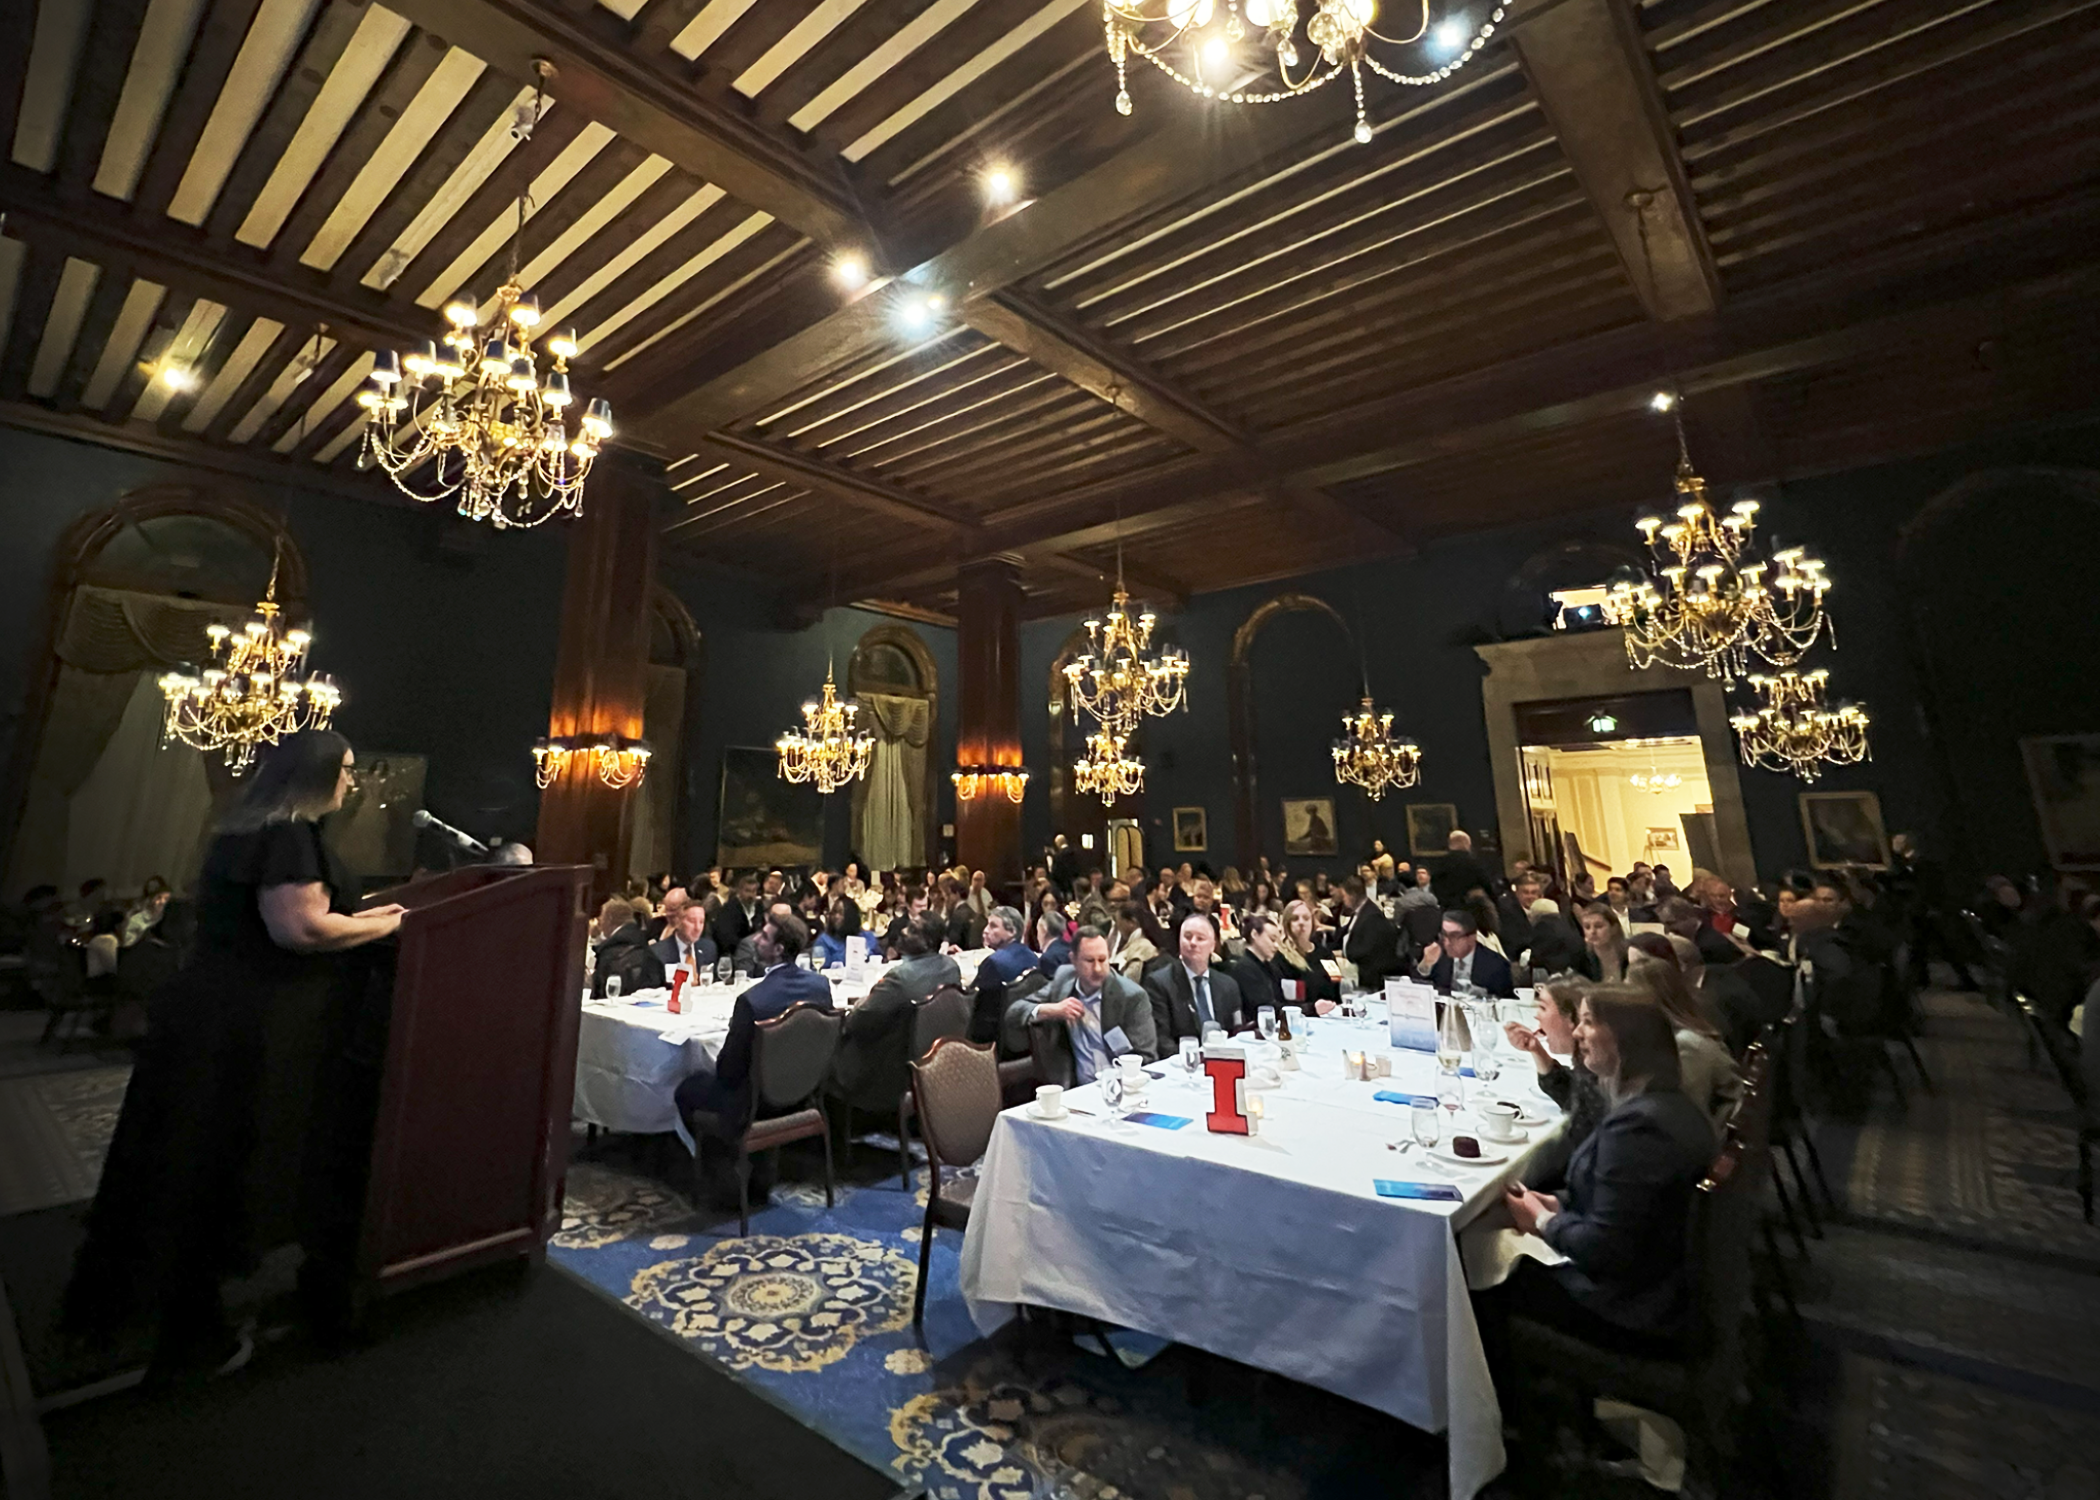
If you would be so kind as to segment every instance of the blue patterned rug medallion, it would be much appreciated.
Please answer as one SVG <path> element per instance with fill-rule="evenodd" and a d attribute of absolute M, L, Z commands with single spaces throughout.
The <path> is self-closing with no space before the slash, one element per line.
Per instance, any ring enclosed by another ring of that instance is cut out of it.
<path fill-rule="evenodd" d="M 1198 1404 L 1189 1401 L 1186 1360 L 1206 1361 L 1235 1379 L 1245 1370 L 1183 1350 L 1137 1370 L 1043 1333 L 1025 1339 L 1016 1326 L 982 1337 L 968 1317 L 957 1286 L 961 1236 L 944 1230 L 936 1237 L 923 1335 L 910 1322 L 926 1187 L 907 1195 L 892 1176 L 885 1185 L 841 1186 L 836 1208 L 825 1209 L 821 1188 L 783 1183 L 750 1234 L 694 1215 L 682 1196 L 655 1178 L 590 1161 L 571 1166 L 564 1230 L 553 1240 L 554 1259 L 756 1387 L 843 1447 L 941 1500 L 1303 1500 L 1309 1475 L 1331 1463 L 1331 1455 L 1305 1451 L 1304 1426 L 1285 1410 L 1301 1400 L 1333 1401 L 1296 1387 L 1277 1391 L 1274 1418 L 1250 1421 L 1247 1408 L 1230 1394 Z M 1423 1479 L 1441 1469 L 1440 1443 L 1401 1444 L 1418 1451 Z M 1407 1430 L 1355 1407 L 1384 1434 Z M 1407 1476 L 1417 1452 L 1397 1453 L 1396 1475 Z"/>

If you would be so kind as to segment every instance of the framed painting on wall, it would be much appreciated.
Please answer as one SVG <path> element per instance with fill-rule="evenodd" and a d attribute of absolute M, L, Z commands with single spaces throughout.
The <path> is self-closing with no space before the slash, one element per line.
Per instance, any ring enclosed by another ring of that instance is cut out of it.
<path fill-rule="evenodd" d="M 777 776 L 778 752 L 771 748 L 731 746 L 723 751 L 716 863 L 724 867 L 783 866 L 813 866 L 821 860 L 823 830 L 823 799 L 813 786 L 792 784 Z"/>
<path fill-rule="evenodd" d="M 1173 809 L 1173 824 L 1174 846 L 1176 852 L 1207 852 L 1207 809 L 1199 807 L 1177 807 Z"/>
<path fill-rule="evenodd" d="M 1285 854 L 1292 856 L 1331 856 L 1338 852 L 1334 806 L 1332 798 L 1282 799 Z"/>
<path fill-rule="evenodd" d="M 1886 870 L 1890 862 L 1889 847 L 1877 794 L 1871 791 L 1833 791 L 1798 793 L 1810 865 L 1817 870 L 1852 866 Z"/>
<path fill-rule="evenodd" d="M 2057 870 L 2100 870 L 2100 734 L 2029 736 L 2019 741 L 2031 793 L 2050 864 Z"/>
<path fill-rule="evenodd" d="M 1409 804 L 1406 809 L 1410 855 L 1414 857 L 1432 857 L 1447 853 L 1450 834 L 1459 827 L 1455 804 Z"/>

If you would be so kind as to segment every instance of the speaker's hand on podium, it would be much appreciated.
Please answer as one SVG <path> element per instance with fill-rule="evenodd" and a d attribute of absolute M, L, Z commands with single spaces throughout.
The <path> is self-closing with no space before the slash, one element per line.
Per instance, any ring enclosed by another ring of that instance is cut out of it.
<path fill-rule="evenodd" d="M 375 924 L 380 930 L 374 933 L 374 937 L 387 935 L 397 931 L 408 908 L 399 904 L 388 904 L 359 911 L 353 915 L 358 920 Z"/>

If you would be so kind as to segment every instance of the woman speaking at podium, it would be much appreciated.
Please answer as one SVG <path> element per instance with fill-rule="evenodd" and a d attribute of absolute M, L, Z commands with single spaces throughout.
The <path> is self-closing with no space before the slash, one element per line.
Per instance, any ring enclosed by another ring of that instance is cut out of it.
<path fill-rule="evenodd" d="M 191 961 L 155 994 L 67 1300 L 67 1323 L 83 1332 L 110 1331 L 146 1307 L 157 1315 L 154 1373 L 230 1372 L 248 1361 L 253 1343 L 229 1326 L 219 1292 L 222 1278 L 251 1269 L 260 1251 L 297 1236 L 303 1196 L 334 1190 L 326 1172 L 315 1182 L 306 1145 L 310 1115 L 342 1108 L 323 1094 L 321 1056 L 342 1032 L 344 952 L 396 932 L 403 907 L 356 910 L 357 886 L 323 838 L 319 820 L 340 808 L 354 776 L 350 742 L 333 731 L 306 731 L 289 736 L 266 752 L 214 830 L 197 887 L 196 941 Z"/>

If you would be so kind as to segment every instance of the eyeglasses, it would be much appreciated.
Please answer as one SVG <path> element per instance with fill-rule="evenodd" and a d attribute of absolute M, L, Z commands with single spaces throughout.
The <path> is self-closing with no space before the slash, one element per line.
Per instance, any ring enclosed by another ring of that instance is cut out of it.
<path fill-rule="evenodd" d="M 1441 934 L 1444 940 L 1450 941 L 1463 939 L 1474 935 L 1463 931 L 1444 927 Z"/>

